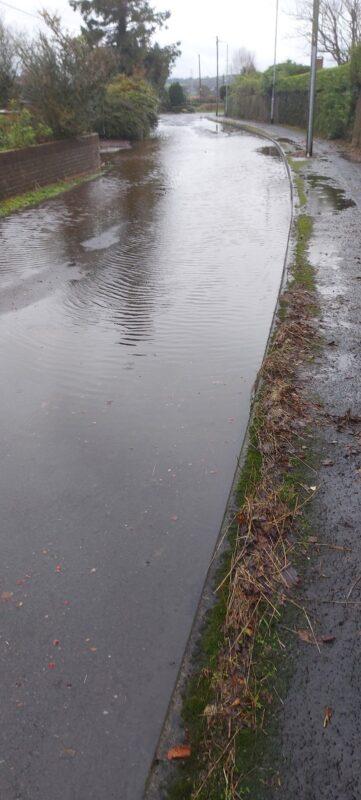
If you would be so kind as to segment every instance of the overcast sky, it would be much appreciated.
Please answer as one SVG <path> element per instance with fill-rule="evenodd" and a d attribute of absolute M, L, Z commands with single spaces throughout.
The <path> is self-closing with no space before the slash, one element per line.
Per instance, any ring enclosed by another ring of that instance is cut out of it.
<path fill-rule="evenodd" d="M 215 38 L 217 34 L 223 42 L 228 42 L 231 60 L 232 52 L 243 46 L 256 53 L 257 67 L 264 69 L 272 63 L 273 59 L 275 15 L 276 0 L 222 0 L 212 3 L 206 0 L 154 0 L 153 5 L 159 10 L 169 9 L 171 13 L 168 29 L 159 33 L 158 40 L 163 44 L 180 40 L 181 44 L 182 54 L 175 67 L 173 75 L 179 77 L 188 77 L 192 74 L 196 77 L 198 70 L 198 52 L 201 56 L 203 74 L 215 75 Z M 11 25 L 23 30 L 34 30 L 39 24 L 34 16 L 43 7 L 59 13 L 68 28 L 75 31 L 79 28 L 80 17 L 71 10 L 66 0 L 7 0 L 0 0 L 1 17 Z M 292 8 L 294 0 L 280 0 L 280 14 L 278 56 L 279 62 L 288 58 L 308 63 L 309 57 L 308 49 L 302 39 L 296 35 L 295 24 L 287 12 Z M 226 55 L 226 44 L 220 44 L 220 72 L 225 71 Z M 8 8 L 7 4 L 15 6 L 19 11 Z"/>

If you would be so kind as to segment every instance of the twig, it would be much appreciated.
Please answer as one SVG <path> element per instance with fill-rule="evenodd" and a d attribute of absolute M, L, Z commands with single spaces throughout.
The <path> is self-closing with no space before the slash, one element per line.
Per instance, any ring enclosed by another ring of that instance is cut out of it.
<path fill-rule="evenodd" d="M 207 783 L 212 773 L 226 753 L 230 746 L 233 742 L 238 732 L 237 728 L 231 739 L 227 744 L 223 751 L 221 753 L 219 757 L 214 764 L 213 764 L 206 777 L 196 792 L 194 796 L 194 800 L 197 798 L 204 787 Z"/>
<path fill-rule="evenodd" d="M 306 618 L 307 622 L 309 626 L 315 643 L 319 652 L 320 653 L 322 652 L 321 651 L 316 637 L 314 631 L 313 627 L 308 614 L 304 606 L 299 605 L 298 603 L 290 598 L 289 597 L 289 601 L 303 612 Z"/>
<path fill-rule="evenodd" d="M 357 584 L 361 579 L 361 575 L 360 574 L 351 586 L 346 596 L 347 600 L 348 600 Z"/>
<path fill-rule="evenodd" d="M 347 547 L 337 545 L 327 544 L 329 543 L 315 542 L 312 541 L 307 544 L 312 544 L 319 547 L 326 547 L 326 548 L 341 552 L 352 552 L 352 549 Z"/>

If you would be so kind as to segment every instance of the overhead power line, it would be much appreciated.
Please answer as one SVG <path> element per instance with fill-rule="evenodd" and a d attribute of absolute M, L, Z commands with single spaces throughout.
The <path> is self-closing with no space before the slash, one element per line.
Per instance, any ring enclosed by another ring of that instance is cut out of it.
<path fill-rule="evenodd" d="M 12 10 L 26 15 L 37 19 L 41 19 L 40 15 L 30 12 L 23 10 L 4 1 L 6 0 L 0 0 L 0 5 Z"/>

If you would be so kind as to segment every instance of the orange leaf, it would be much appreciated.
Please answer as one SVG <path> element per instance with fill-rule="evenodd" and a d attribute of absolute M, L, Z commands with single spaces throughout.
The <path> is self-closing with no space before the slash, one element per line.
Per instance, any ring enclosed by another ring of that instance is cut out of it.
<path fill-rule="evenodd" d="M 304 642 L 312 644 L 315 644 L 315 640 L 310 630 L 306 629 L 299 629 L 297 632 L 298 637 Z"/>
<path fill-rule="evenodd" d="M 191 749 L 189 745 L 177 745 L 169 750 L 167 754 L 168 760 L 183 759 L 189 758 L 191 755 Z"/>
<path fill-rule="evenodd" d="M 3 591 L 1 594 L 1 600 L 4 602 L 10 601 L 13 596 L 13 592 Z"/>

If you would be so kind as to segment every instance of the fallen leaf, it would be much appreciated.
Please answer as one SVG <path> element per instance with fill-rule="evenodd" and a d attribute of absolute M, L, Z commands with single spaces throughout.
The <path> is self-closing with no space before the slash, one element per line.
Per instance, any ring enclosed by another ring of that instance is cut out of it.
<path fill-rule="evenodd" d="M 52 643 L 54 647 L 55 646 L 59 646 L 60 642 L 58 639 L 54 639 Z"/>
<path fill-rule="evenodd" d="M 333 712 L 332 708 L 328 707 L 327 706 L 324 710 L 324 714 L 323 727 L 326 728 L 330 722 L 331 718 L 332 718 Z"/>
<path fill-rule="evenodd" d="M 1 594 L 1 600 L 4 602 L 10 601 L 13 596 L 13 592 L 5 591 L 4 590 Z"/>
<path fill-rule="evenodd" d="M 88 649 L 92 652 L 97 652 L 97 647 L 93 646 Z"/>
<path fill-rule="evenodd" d="M 59 573 L 62 571 L 62 567 L 61 564 L 57 564 L 55 568 L 55 570 L 58 574 Z"/>
<path fill-rule="evenodd" d="M 334 462 L 330 459 L 326 459 L 321 462 L 323 466 L 333 466 L 334 464 Z"/>
<path fill-rule="evenodd" d="M 176 515 L 172 515 L 170 519 L 172 520 L 170 521 L 176 522 L 178 520 L 178 516 Z"/>
<path fill-rule="evenodd" d="M 189 745 L 177 745 L 169 750 L 167 754 L 167 760 L 185 759 L 191 757 L 191 749 Z"/>
<path fill-rule="evenodd" d="M 69 756 L 67 757 L 74 758 L 76 755 L 76 750 L 72 748 L 65 748 L 64 746 L 63 751 L 64 755 Z"/>
<path fill-rule="evenodd" d="M 49 662 L 48 665 L 48 669 L 52 669 L 51 670 L 56 668 L 56 666 L 55 662 Z"/>
<path fill-rule="evenodd" d="M 330 635 L 323 635 L 315 639 L 310 629 L 301 629 L 296 632 L 300 640 L 310 644 L 329 644 L 335 641 L 336 636 Z"/>
<path fill-rule="evenodd" d="M 310 630 L 308 629 L 300 629 L 296 632 L 300 640 L 307 643 L 314 644 L 315 644 L 315 640 Z"/>

